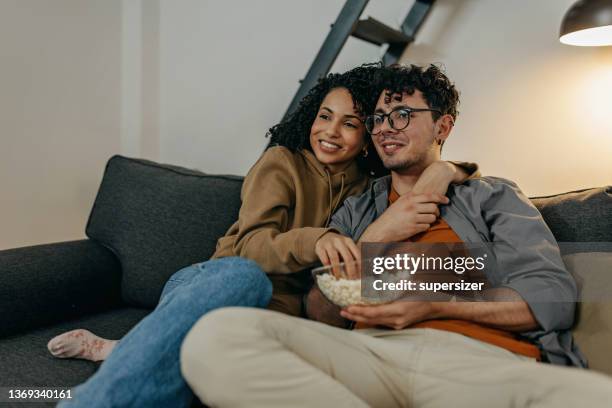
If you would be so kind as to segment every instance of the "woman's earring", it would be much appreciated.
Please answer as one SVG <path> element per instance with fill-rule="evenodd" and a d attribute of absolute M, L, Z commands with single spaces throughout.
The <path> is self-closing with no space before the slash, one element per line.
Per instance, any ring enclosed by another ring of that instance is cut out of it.
<path fill-rule="evenodd" d="M 367 157 L 369 152 L 368 151 L 367 146 L 363 149 L 362 154 L 365 159 Z"/>

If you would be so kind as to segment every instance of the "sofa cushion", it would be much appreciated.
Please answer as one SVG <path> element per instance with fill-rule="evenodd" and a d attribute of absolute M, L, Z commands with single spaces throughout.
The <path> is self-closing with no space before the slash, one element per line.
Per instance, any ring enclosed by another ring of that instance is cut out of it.
<path fill-rule="evenodd" d="M 574 276 L 579 288 L 578 314 L 573 331 L 574 337 L 578 345 L 588 360 L 590 368 L 612 375 L 612 354 L 609 349 L 612 342 L 612 276 L 611 272 L 612 260 L 612 252 L 590 252 L 588 253 L 577 253 L 563 256 L 563 260 L 567 268 Z"/>
<path fill-rule="evenodd" d="M 86 229 L 87 236 L 112 250 L 120 261 L 122 269 L 122 299 L 132 306 L 154 307 L 168 278 L 175 272 L 188 265 L 208 259 L 214 251 L 217 241 L 237 218 L 240 202 L 241 177 L 209 175 L 196 171 L 169 165 L 163 165 L 144 160 L 113 156 L 107 164 L 101 185 L 91 212 Z"/>
<path fill-rule="evenodd" d="M 611 186 L 569 192 L 550 196 L 530 198 L 542 214 L 558 242 L 612 242 L 612 186 Z"/>
<path fill-rule="evenodd" d="M 82 360 L 54 358 L 47 350 L 46 345 L 51 338 L 66 331 L 78 328 L 85 328 L 103 337 L 113 339 L 120 339 L 139 321 L 149 313 L 149 309 L 123 308 L 92 315 L 76 320 L 69 321 L 50 327 L 45 327 L 22 334 L 6 338 L 0 340 L 0 362 L 2 383 L 3 387 L 15 386 L 41 387 L 45 386 L 60 387 L 71 387 L 83 382 L 95 372 L 100 364 Z"/>

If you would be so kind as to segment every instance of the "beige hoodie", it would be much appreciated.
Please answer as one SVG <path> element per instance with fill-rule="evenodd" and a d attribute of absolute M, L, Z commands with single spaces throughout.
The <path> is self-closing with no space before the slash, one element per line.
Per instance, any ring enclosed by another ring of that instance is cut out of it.
<path fill-rule="evenodd" d="M 349 196 L 363 193 L 370 179 L 353 162 L 341 172 L 332 175 L 326 167 L 318 161 L 312 152 L 307 150 L 293 152 L 284 147 L 273 147 L 268 149 L 251 169 L 244 180 L 241 193 L 242 204 L 240 209 L 238 221 L 231 226 L 224 237 L 219 239 L 213 258 L 232 256 L 242 256 L 256 261 L 265 272 L 269 274 L 274 286 L 273 309 L 278 300 L 278 295 L 300 294 L 308 290 L 311 283 L 309 273 L 303 270 L 319 262 L 314 250 L 318 238 L 328 231 L 326 227 L 333 212 Z M 300 311 L 281 309 L 294 315 Z"/>

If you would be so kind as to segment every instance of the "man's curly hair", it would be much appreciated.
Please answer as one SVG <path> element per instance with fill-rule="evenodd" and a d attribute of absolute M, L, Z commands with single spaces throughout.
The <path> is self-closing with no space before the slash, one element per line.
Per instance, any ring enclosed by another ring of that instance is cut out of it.
<path fill-rule="evenodd" d="M 414 94 L 415 90 L 419 90 L 423 95 L 424 100 L 431 109 L 437 109 L 441 111 L 443 115 L 448 114 L 452 116 L 454 122 L 458 114 L 459 94 L 454 85 L 443 72 L 440 68 L 432 64 L 426 67 L 417 66 L 413 64 L 409 65 L 403 65 L 395 64 L 390 66 L 381 68 L 378 72 L 376 83 L 376 89 L 383 90 L 389 94 L 406 92 L 410 95 Z M 434 122 L 441 116 L 436 112 L 431 112 Z"/>
<path fill-rule="evenodd" d="M 341 74 L 336 73 L 330 74 L 320 80 L 300 102 L 296 110 L 280 123 L 270 128 L 266 136 L 270 138 L 267 149 L 273 146 L 283 146 L 295 151 L 302 149 L 312 150 L 310 143 L 310 131 L 324 97 L 334 88 L 346 88 L 351 94 L 356 111 L 365 116 L 373 112 L 380 93 L 380 88 L 374 86 L 375 78 L 382 67 L 381 63 L 364 64 Z M 366 158 L 359 154 L 356 159 L 360 168 L 367 174 L 378 176 L 388 173 L 372 144 L 368 143 L 368 154 Z M 369 135 L 364 130 L 364 138 L 369 142 Z"/>

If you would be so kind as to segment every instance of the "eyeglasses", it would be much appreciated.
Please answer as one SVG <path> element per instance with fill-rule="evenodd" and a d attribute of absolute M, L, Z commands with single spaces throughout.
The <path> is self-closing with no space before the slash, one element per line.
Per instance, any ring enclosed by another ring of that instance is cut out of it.
<path fill-rule="evenodd" d="M 429 111 L 436 112 L 442 116 L 442 111 L 435 109 L 414 108 L 406 107 L 399 107 L 386 114 L 381 114 L 379 113 L 368 116 L 365 121 L 366 130 L 372 135 L 376 135 L 380 133 L 386 117 L 391 128 L 399 132 L 409 126 L 411 114 L 415 112 Z"/>

